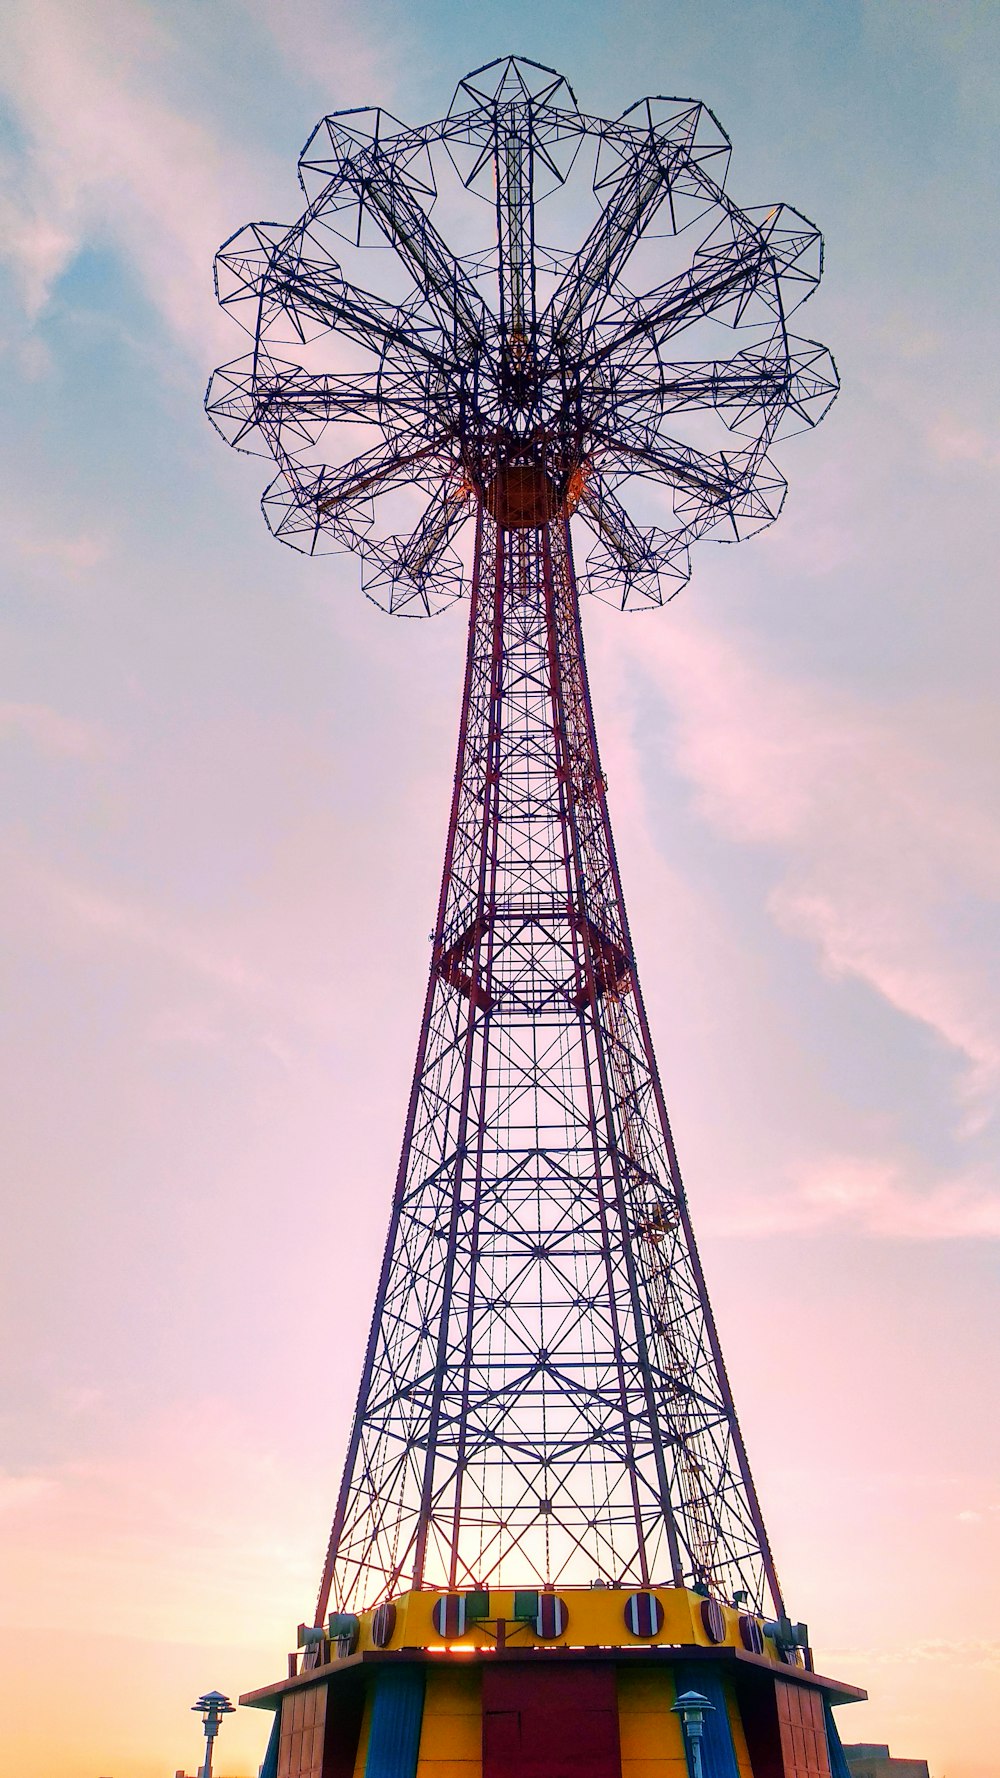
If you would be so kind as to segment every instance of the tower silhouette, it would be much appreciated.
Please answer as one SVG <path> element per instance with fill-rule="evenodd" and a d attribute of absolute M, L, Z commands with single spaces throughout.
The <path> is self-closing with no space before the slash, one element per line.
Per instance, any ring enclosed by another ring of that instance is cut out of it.
<path fill-rule="evenodd" d="M 692 101 L 648 99 L 613 121 L 586 116 L 555 72 L 512 57 L 465 78 L 445 120 L 414 131 L 378 111 L 341 113 L 320 123 L 299 163 L 308 208 L 296 225 L 252 224 L 220 251 L 218 297 L 253 333 L 253 351 L 212 378 L 207 409 L 225 437 L 278 463 L 263 509 L 276 536 L 307 553 L 347 547 L 360 553 L 365 591 L 392 612 L 427 614 L 467 591 L 470 619 L 456 769 L 426 998 L 387 1240 L 350 1442 L 302 1676 L 394 1644 L 398 1598 L 436 1593 L 434 1631 L 447 1639 L 485 1624 L 501 1652 L 512 1624 L 550 1641 L 566 1631 L 565 1589 L 628 1593 L 624 1623 L 633 1637 L 667 1636 L 665 1594 L 702 1601 L 692 1634 L 714 1647 L 737 1633 L 749 1657 L 806 1670 L 804 1627 L 788 1622 L 713 1320 L 646 1019 L 615 854 L 584 657 L 579 594 L 590 591 L 629 609 L 661 603 L 686 581 L 693 541 L 741 539 L 777 516 L 785 486 L 768 453 L 781 431 L 820 419 L 836 393 L 836 371 L 825 349 L 788 333 L 788 316 L 820 278 L 821 240 L 811 224 L 782 205 L 740 211 L 723 190 L 729 143 L 709 111 Z M 375 296 L 344 272 L 373 235 L 396 252 L 392 294 Z M 492 214 L 492 242 L 452 253 L 441 228 L 468 242 L 479 202 Z M 315 360 L 338 335 L 362 361 L 339 371 Z M 331 467 L 330 441 L 345 422 L 364 449 Z M 535 215 L 540 201 L 555 202 L 555 245 L 541 245 Z M 623 485 L 651 504 L 654 522 L 636 523 L 618 496 Z M 821 1705 L 803 1680 L 811 1717 L 816 1748 L 827 1745 Z M 642 263 L 657 281 L 636 296 L 624 271 Z M 591 544 L 578 582 L 571 534 L 583 528 Z M 429 1645 L 412 1607 L 403 1648 Z M 335 1769 L 322 1751 L 281 1771 Z M 573 250 L 584 197 L 597 216 Z M 689 332 L 697 359 L 677 358 L 675 341 Z M 413 489 L 424 505 L 397 529 Z"/>
<path fill-rule="evenodd" d="M 338 1608 L 369 1606 L 400 1587 L 588 1583 L 703 1583 L 724 1598 L 741 1589 L 759 1610 L 782 1604 L 710 1311 L 660 1088 L 626 920 L 589 697 L 567 520 L 506 529 L 484 511 L 479 515 L 460 741 L 431 971 L 386 1253 L 317 1621 L 322 1621 L 331 1583 Z"/>

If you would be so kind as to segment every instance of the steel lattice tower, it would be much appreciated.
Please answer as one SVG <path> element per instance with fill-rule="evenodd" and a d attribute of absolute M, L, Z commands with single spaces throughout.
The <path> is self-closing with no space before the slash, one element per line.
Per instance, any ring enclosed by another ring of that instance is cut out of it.
<path fill-rule="evenodd" d="M 819 234 L 785 206 L 740 211 L 722 189 L 729 143 L 708 111 L 691 101 L 646 99 L 615 122 L 586 116 L 554 72 L 511 58 L 465 79 L 445 120 L 415 131 L 378 112 L 342 113 L 321 122 L 300 161 L 308 208 L 296 225 L 253 224 L 219 254 L 219 297 L 253 333 L 253 353 L 215 373 L 208 412 L 230 442 L 274 456 L 280 470 L 263 503 L 272 531 L 299 549 L 357 549 L 368 594 L 393 611 L 428 613 L 468 590 L 471 614 L 455 782 L 427 993 L 383 1268 L 317 1613 L 365 1608 L 405 1587 L 673 1583 L 784 1610 L 705 1287 L 647 1025 L 620 884 L 584 660 L 579 594 L 590 590 L 627 608 L 660 603 L 687 579 L 689 545 L 701 536 L 738 540 L 776 517 L 785 487 L 767 452 L 783 424 L 813 425 L 835 395 L 836 373 L 824 348 L 789 336 L 786 317 L 819 281 Z M 335 254 L 356 253 L 371 232 L 395 250 L 397 287 L 389 298 L 348 281 Z M 496 225 L 489 247 L 452 254 L 430 213 L 441 195 L 434 157 L 454 176 L 449 223 L 463 241 L 484 198 Z M 535 214 L 542 197 L 560 199 L 571 230 L 584 192 L 598 212 L 578 251 L 539 244 Z M 624 282 L 626 263 L 643 259 L 666 276 L 637 297 Z M 652 499 L 654 523 L 636 524 L 617 496 L 623 483 Z M 331 468 L 326 452 L 337 424 L 365 448 Z M 570 532 L 583 525 L 592 543 L 578 584 Z M 316 362 L 334 334 L 348 344 L 346 369 Z M 410 490 L 425 501 L 405 531 L 395 528 Z M 690 329 L 696 360 L 674 360 L 673 340 Z"/>

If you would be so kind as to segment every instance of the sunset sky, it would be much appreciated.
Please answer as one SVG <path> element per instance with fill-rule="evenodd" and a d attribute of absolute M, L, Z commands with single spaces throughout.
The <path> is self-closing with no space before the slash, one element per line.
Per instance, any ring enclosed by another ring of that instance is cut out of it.
<path fill-rule="evenodd" d="M 558 66 L 587 110 L 613 115 L 649 90 L 706 99 L 734 140 L 730 193 L 746 204 L 789 200 L 825 230 L 827 274 L 800 327 L 834 349 L 845 391 L 820 431 L 779 448 L 792 491 L 779 524 L 739 549 L 698 548 L 692 585 L 664 612 L 625 619 L 596 604 L 585 613 L 594 696 L 640 972 L 737 1403 L 792 1614 L 809 1622 L 821 1669 L 869 1688 L 872 1702 L 840 1714 L 842 1736 L 930 1758 L 933 1778 L 999 1778 L 1000 1716 L 997 1244 L 1000 1233 L 1000 715 L 997 153 L 1000 10 L 991 0 L 421 0 L 8 0 L 0 10 L 0 429 L 0 688 L 3 1215 L 0 1375 L 0 1778 L 163 1778 L 202 1756 L 193 1698 L 216 1685 L 233 1695 L 281 1675 L 297 1621 L 311 1611 L 348 1430 L 411 1072 L 444 832 L 464 646 L 460 610 L 421 626 L 390 621 L 362 599 L 353 560 L 306 561 L 269 539 L 257 508 L 267 466 L 227 451 L 200 411 L 208 371 L 244 348 L 211 293 L 214 249 L 245 221 L 297 216 L 296 154 L 324 110 L 380 102 L 409 122 L 442 115 L 463 72 L 509 50 Z M 223 1726 L 217 1770 L 253 1778 L 267 1721 L 244 1710 Z"/>

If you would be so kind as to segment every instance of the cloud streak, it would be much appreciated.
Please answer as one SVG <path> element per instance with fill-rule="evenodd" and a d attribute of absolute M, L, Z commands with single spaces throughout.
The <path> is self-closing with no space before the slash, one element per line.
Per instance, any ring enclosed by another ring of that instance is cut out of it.
<path fill-rule="evenodd" d="M 291 1484 L 288 1470 L 256 1432 L 218 1401 L 191 1400 L 164 1409 L 133 1426 L 128 1443 L 99 1458 L 78 1455 L 26 1474 L 0 1476 L 0 1507 L 9 1535 L 3 1622 L 22 1629 L 59 1621 L 70 1588 L 76 1628 L 191 1643 L 253 1623 L 254 1638 L 282 1640 L 291 1576 L 305 1599 L 311 1590 L 315 1532 L 303 1531 L 300 1517 L 289 1534 L 280 1508 Z M 320 1524 L 324 1503 L 318 1483 L 307 1492 L 306 1504 Z"/>
<path fill-rule="evenodd" d="M 146 6 L 114 0 L 100 6 L 66 4 L 61 0 L 36 0 L 9 8 L 0 35 L 7 90 L 23 132 L 27 151 L 10 157 L 0 191 L 2 239 L 17 276 L 28 317 L 37 317 L 72 260 L 84 244 L 112 245 L 125 255 L 177 340 L 200 355 L 233 334 L 211 300 L 210 269 L 213 253 L 240 213 L 240 189 L 252 190 L 252 176 L 243 151 L 155 89 L 173 52 L 169 34 Z"/>
<path fill-rule="evenodd" d="M 208 941 L 163 910 L 94 887 L 27 857 L 9 859 L 8 882 L 16 882 L 18 906 L 42 910 L 50 936 L 71 945 L 90 941 L 154 954 L 174 968 L 228 991 L 241 1000 L 256 1000 L 269 992 L 267 979 L 249 965 L 233 946 Z"/>
<path fill-rule="evenodd" d="M 923 1191 L 916 1191 L 902 1166 L 895 1162 L 844 1154 L 827 1156 L 803 1163 L 784 1189 L 768 1196 L 757 1192 L 748 1204 L 732 1204 L 702 1218 L 706 1232 L 757 1238 L 778 1234 L 812 1234 L 825 1230 L 854 1229 L 876 1238 L 912 1241 L 1000 1239 L 1000 1199 L 990 1178 L 975 1174 L 940 1181 Z"/>
<path fill-rule="evenodd" d="M 47 705 L 34 703 L 9 701 L 0 703 L 0 747 L 6 741 L 26 741 L 44 755 L 62 759 L 89 760 L 105 756 L 109 750 L 109 741 L 105 731 L 97 725 L 69 717 Z"/>
<path fill-rule="evenodd" d="M 211 286 L 211 263 L 218 246 L 243 222 L 259 215 L 263 191 L 280 183 L 293 210 L 299 196 L 288 161 L 268 170 L 266 154 L 205 119 L 205 112 L 167 96 L 181 47 L 156 10 L 135 0 L 103 0 L 101 5 L 55 0 L 14 0 L 0 24 L 1 78 L 27 145 L 0 164 L 0 246 L 15 270 L 27 316 L 36 319 L 82 246 L 110 244 L 124 255 L 178 342 L 200 360 L 238 351 L 239 334 L 215 306 Z M 356 93 L 374 79 L 385 94 L 384 54 L 372 50 L 340 8 L 307 4 L 283 10 L 279 27 L 272 10 L 246 0 L 244 11 L 301 81 L 332 83 L 332 92 Z"/>
<path fill-rule="evenodd" d="M 775 862 L 769 909 L 780 928 L 809 942 L 829 976 L 860 980 L 898 1012 L 928 1028 L 963 1064 L 957 1095 L 961 1124 L 971 1131 L 994 1112 L 1000 1092 L 1000 1028 L 995 957 L 980 936 L 1000 902 L 1000 824 L 978 791 L 983 759 L 1000 758 L 1000 721 L 994 707 L 915 702 L 879 712 L 844 692 L 784 678 L 734 639 L 717 634 L 687 610 L 671 621 L 668 632 L 624 641 L 636 671 L 666 686 L 675 725 L 675 757 L 703 819 L 733 842 L 765 850 Z"/>

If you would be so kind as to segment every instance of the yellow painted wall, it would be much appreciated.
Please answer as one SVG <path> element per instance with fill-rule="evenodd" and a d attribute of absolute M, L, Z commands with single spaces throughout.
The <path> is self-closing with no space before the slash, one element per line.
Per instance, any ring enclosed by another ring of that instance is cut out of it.
<path fill-rule="evenodd" d="M 562 1594 L 569 1617 L 564 1635 L 543 1646 L 630 1646 L 676 1644 L 712 1646 L 701 1622 L 701 1598 L 683 1588 L 652 1587 L 664 1610 L 664 1625 L 655 1638 L 634 1638 L 625 1626 L 624 1607 L 633 1589 L 564 1590 Z M 430 1591 L 409 1593 L 396 1600 L 397 1614 L 394 1633 L 387 1647 L 443 1647 L 431 1615 L 440 1593 Z M 472 1625 L 464 1636 L 448 1643 L 449 1648 L 492 1646 L 494 1638 L 480 1625 Z M 507 1624 L 507 1645 L 514 1648 L 539 1645 L 532 1626 Z M 509 1619 L 513 1611 L 514 1591 L 499 1588 L 490 1592 L 491 1613 Z M 721 1607 L 726 1626 L 726 1645 L 739 1645 L 738 1611 L 728 1606 Z M 372 1649 L 370 1612 L 361 1614 L 359 1649 Z"/>
<path fill-rule="evenodd" d="M 670 1712 L 676 1696 L 671 1673 L 647 1669 L 618 1668 L 617 1681 L 622 1763 L 622 1778 L 689 1778 L 679 1719 Z"/>
<path fill-rule="evenodd" d="M 479 1668 L 450 1663 L 446 1666 L 428 1668 L 423 1717 L 416 1778 L 482 1778 L 482 1736 L 481 1673 Z"/>

